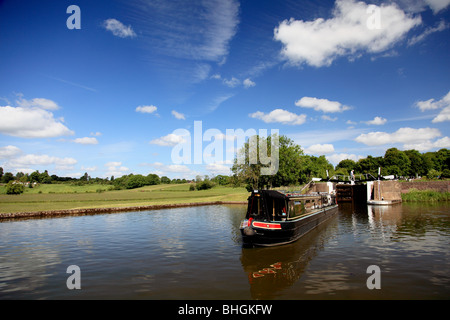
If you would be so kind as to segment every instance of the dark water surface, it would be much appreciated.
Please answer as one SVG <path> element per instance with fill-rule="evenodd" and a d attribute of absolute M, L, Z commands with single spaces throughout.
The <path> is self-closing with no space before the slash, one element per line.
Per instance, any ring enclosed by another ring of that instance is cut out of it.
<path fill-rule="evenodd" d="M 192 300 L 223 299 L 450 299 L 450 205 L 404 204 L 387 207 L 366 206 L 360 207 L 340 206 L 339 212 L 332 218 L 296 242 L 288 245 L 270 248 L 243 248 L 238 226 L 245 213 L 245 206 L 210 206 L 86 216 L 72 216 L 59 218 L 6 221 L 0 223 L 0 299 L 188 299 Z M 66 283 L 71 274 L 66 271 L 71 264 L 80 267 L 81 290 L 68 290 Z M 380 289 L 368 289 L 366 282 L 372 274 L 366 271 L 371 264 L 379 267 Z"/>

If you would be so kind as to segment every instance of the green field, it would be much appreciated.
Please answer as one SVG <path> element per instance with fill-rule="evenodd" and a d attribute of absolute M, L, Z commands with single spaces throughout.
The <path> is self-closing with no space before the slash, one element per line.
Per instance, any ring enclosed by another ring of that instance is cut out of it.
<path fill-rule="evenodd" d="M 163 185 L 146 186 L 141 188 L 125 190 L 109 190 L 109 186 L 99 184 L 79 186 L 71 184 L 43 184 L 34 188 L 26 188 L 25 193 L 18 195 L 7 195 L 4 186 L 0 186 L 0 213 L 29 212 L 39 211 L 60 210 L 87 208 L 98 208 L 143 206 L 167 204 L 192 203 L 218 201 L 246 201 L 249 193 L 243 188 L 237 188 L 218 186 L 208 190 L 194 191 L 189 191 L 189 184 Z"/>

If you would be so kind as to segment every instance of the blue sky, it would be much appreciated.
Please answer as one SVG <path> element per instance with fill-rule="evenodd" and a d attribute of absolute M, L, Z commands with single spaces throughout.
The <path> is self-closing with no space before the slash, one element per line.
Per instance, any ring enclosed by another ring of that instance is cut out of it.
<path fill-rule="evenodd" d="M 259 0 L 157 1 L 144 0 L 118 1 L 34 1 L 8 0 L 0 2 L 0 166 L 10 172 L 48 170 L 50 174 L 78 177 L 87 172 L 93 177 L 116 177 L 130 173 L 167 175 L 171 178 L 193 178 L 197 175 L 229 174 L 230 161 L 224 156 L 211 159 L 207 146 L 214 141 L 223 141 L 223 155 L 238 148 L 226 149 L 226 130 L 276 130 L 292 139 L 311 155 L 325 155 L 334 166 L 341 160 L 383 155 L 387 148 L 414 149 L 424 152 L 450 147 L 450 17 L 450 0 L 414 0 L 361 2 L 350 0 L 326 1 L 263 1 Z M 202 141 L 202 163 L 173 161 L 172 151 L 182 142 L 194 141 L 195 123 L 201 123 L 203 134 L 209 130 L 218 133 L 213 140 Z M 70 5 L 78 5 L 79 13 L 67 10 Z M 68 24 L 78 22 L 81 28 L 68 29 Z"/>

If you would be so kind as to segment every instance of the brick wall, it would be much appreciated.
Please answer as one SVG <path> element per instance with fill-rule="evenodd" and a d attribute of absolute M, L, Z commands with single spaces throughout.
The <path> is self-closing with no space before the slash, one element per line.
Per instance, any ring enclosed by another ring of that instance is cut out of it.
<path fill-rule="evenodd" d="M 441 192 L 450 192 L 450 183 L 449 179 L 444 181 L 414 181 L 402 182 L 400 183 L 401 187 L 401 192 L 403 193 L 407 193 L 410 189 L 425 190 L 433 190 Z"/>

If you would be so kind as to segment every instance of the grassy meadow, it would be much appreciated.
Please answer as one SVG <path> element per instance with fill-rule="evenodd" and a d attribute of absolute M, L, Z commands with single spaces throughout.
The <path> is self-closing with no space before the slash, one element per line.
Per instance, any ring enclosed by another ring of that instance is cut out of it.
<path fill-rule="evenodd" d="M 189 191 L 189 184 L 174 184 L 146 186 L 141 188 L 122 190 L 111 190 L 109 185 L 96 184 L 79 186 L 72 184 L 42 184 L 34 188 L 25 188 L 25 193 L 18 195 L 6 195 L 5 186 L 0 186 L 0 213 L 29 212 L 37 211 L 60 210 L 87 208 L 97 208 L 120 207 L 186 203 L 218 201 L 246 201 L 249 193 L 243 188 L 237 188 L 221 186 L 217 186 L 208 190 L 203 190 Z"/>

